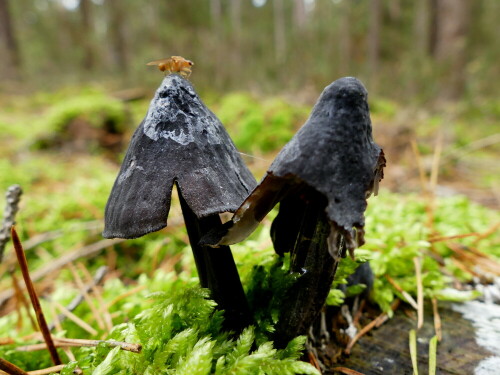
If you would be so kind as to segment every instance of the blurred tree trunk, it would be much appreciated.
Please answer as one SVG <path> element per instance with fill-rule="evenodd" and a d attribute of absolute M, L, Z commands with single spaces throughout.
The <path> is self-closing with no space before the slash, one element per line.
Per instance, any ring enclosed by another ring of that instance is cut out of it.
<path fill-rule="evenodd" d="M 241 34 L 241 21 L 242 1 L 240 0 L 232 0 L 230 3 L 231 25 L 232 24 L 234 34 L 239 35 Z"/>
<path fill-rule="evenodd" d="M 230 14 L 230 18 L 232 31 L 230 39 L 232 41 L 231 56 L 232 66 L 242 66 L 243 61 L 242 54 L 244 52 L 241 45 L 242 31 L 242 0 L 231 0 L 229 10 Z M 237 72 L 231 70 L 230 74 L 234 80 L 238 76 Z"/>
<path fill-rule="evenodd" d="M 413 29 L 413 39 L 415 42 L 414 47 L 418 57 L 423 57 L 428 54 L 429 49 L 428 48 L 429 35 L 430 27 L 430 16 L 429 18 L 430 11 L 429 9 L 430 5 L 430 1 L 421 0 L 416 3 L 416 7 L 415 11 Z"/>
<path fill-rule="evenodd" d="M 122 4 L 123 2 L 119 0 L 107 0 L 108 6 L 110 30 L 109 30 L 112 43 L 111 42 L 113 60 L 115 64 L 121 72 L 127 74 L 129 66 L 126 42 L 124 32 L 124 23 L 125 13 Z"/>
<path fill-rule="evenodd" d="M 450 100 L 458 99 L 463 93 L 465 86 L 465 70 L 467 59 L 467 54 L 466 45 L 470 21 L 471 0 L 432 0 L 435 2 L 433 10 L 435 13 L 435 23 L 434 30 L 435 34 L 430 40 L 435 40 L 434 45 L 434 57 L 443 69 L 444 74 L 443 79 L 443 86 L 441 93 L 443 99 Z"/>
<path fill-rule="evenodd" d="M 274 30 L 275 52 L 276 64 L 282 64 L 285 59 L 286 50 L 285 27 L 285 13 L 283 0 L 273 0 L 274 10 Z"/>
<path fill-rule="evenodd" d="M 389 14 L 392 20 L 398 20 L 401 18 L 402 12 L 402 7 L 401 0 L 390 0 L 388 8 L 389 8 Z M 418 0 L 418 3 L 426 1 L 424 0 Z"/>
<path fill-rule="evenodd" d="M 370 0 L 370 17 L 369 24 L 368 47 L 368 59 L 370 83 L 375 85 L 375 78 L 378 72 L 380 56 L 380 35 L 381 31 L 382 9 L 382 0 Z"/>
<path fill-rule="evenodd" d="M 429 26 L 428 47 L 428 51 L 431 56 L 435 56 L 436 52 L 437 36 L 438 12 L 438 0 L 429 0 Z"/>
<path fill-rule="evenodd" d="M 8 0 L 0 0 L 0 37 L 3 41 L 5 53 L 4 59 L 6 62 L 7 77 L 15 79 L 20 79 L 21 60 L 19 48 L 12 23 Z"/>
<path fill-rule="evenodd" d="M 294 3 L 294 20 L 295 26 L 297 30 L 301 30 L 305 27 L 307 19 L 304 0 L 295 0 Z"/>
<path fill-rule="evenodd" d="M 92 27 L 93 23 L 91 7 L 91 0 L 80 0 L 80 4 L 79 7 L 81 16 L 82 28 L 81 38 L 82 46 L 84 50 L 83 68 L 88 71 L 93 70 L 95 63 L 95 56 L 93 43 L 92 41 L 93 29 Z"/>
<path fill-rule="evenodd" d="M 341 19 L 340 26 L 339 55 L 340 53 L 339 65 L 340 75 L 343 76 L 350 75 L 351 67 L 352 40 L 351 33 L 351 4 L 347 1 L 343 1 L 341 4 Z"/>
<path fill-rule="evenodd" d="M 210 12 L 213 30 L 214 29 L 216 33 L 221 28 L 222 24 L 222 11 L 221 0 L 210 0 Z"/>

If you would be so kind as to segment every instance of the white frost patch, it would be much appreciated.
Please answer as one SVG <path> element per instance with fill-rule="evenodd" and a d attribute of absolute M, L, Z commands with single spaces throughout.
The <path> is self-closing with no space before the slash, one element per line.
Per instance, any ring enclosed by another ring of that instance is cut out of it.
<path fill-rule="evenodd" d="M 497 355 L 487 358 L 479 363 L 475 370 L 475 375 L 480 375 L 499 374 L 500 364 L 500 305 L 492 304 L 488 304 L 478 301 L 471 301 L 452 305 L 453 310 L 462 313 L 464 318 L 471 321 L 476 330 L 476 343 Z"/>
<path fill-rule="evenodd" d="M 464 318 L 470 320 L 476 329 L 476 342 L 495 354 L 500 355 L 500 305 L 488 304 L 478 301 L 471 301 L 463 303 L 451 305 L 454 310 L 462 313 Z"/>
<path fill-rule="evenodd" d="M 475 375 L 498 375 L 500 370 L 500 357 L 496 356 L 495 356 L 487 358 L 481 361 L 475 369 L 474 372 Z"/>

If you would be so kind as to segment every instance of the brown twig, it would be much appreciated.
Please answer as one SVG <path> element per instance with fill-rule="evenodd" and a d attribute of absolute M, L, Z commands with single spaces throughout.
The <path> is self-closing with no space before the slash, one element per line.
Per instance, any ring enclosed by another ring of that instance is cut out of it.
<path fill-rule="evenodd" d="M 378 327 L 386 321 L 387 321 L 388 317 L 387 313 L 383 313 L 369 323 L 358 332 L 351 340 L 344 351 L 348 355 L 349 355 L 355 343 L 363 336 L 373 328 Z M 396 310 L 399 305 L 400 301 L 399 299 L 396 299 L 391 306 L 392 311 Z"/>
<path fill-rule="evenodd" d="M 15 272 L 11 272 L 11 276 L 14 290 L 15 290 L 16 296 L 20 303 L 25 307 L 28 318 L 29 319 L 33 329 L 38 331 L 38 327 L 32 315 L 31 314 L 31 310 L 29 304 L 22 291 L 17 278 L 14 273 Z"/>
<path fill-rule="evenodd" d="M 33 307 L 34 308 L 39 327 L 42 333 L 53 362 L 56 366 L 62 363 L 53 343 L 40 303 L 30 276 L 26 258 L 21 243 L 14 226 L 11 226 L 11 235 L 18 260 Z"/>
<path fill-rule="evenodd" d="M 439 342 L 442 340 L 442 328 L 441 321 L 438 309 L 438 305 L 436 297 L 431 299 L 432 303 L 434 320 L 434 326 L 437 338 Z"/>
<path fill-rule="evenodd" d="M 346 375 L 364 375 L 363 373 L 359 372 L 358 371 L 343 367 L 336 367 L 332 369 L 335 371 L 340 372 Z"/>
<path fill-rule="evenodd" d="M 56 347 L 66 348 L 71 347 L 94 347 L 100 344 L 104 344 L 108 346 L 114 347 L 118 346 L 123 350 L 132 352 L 136 353 L 140 353 L 142 349 L 142 344 L 129 343 L 112 340 L 98 340 L 76 339 L 53 337 L 53 340 Z M 35 351 L 44 349 L 43 344 L 33 344 L 15 348 L 18 351 Z"/>
<path fill-rule="evenodd" d="M 118 302 L 124 299 L 141 291 L 145 289 L 146 287 L 146 285 L 140 285 L 136 287 L 114 298 L 113 300 L 106 304 L 106 309 L 108 309 Z"/>
<path fill-rule="evenodd" d="M 407 302 L 416 310 L 418 310 L 418 306 L 416 301 L 414 299 L 409 293 L 402 289 L 402 287 L 391 277 L 387 274 L 386 273 L 385 277 L 389 282 L 396 290 L 400 292 Z"/>
<path fill-rule="evenodd" d="M 457 239 L 472 237 L 477 237 L 481 235 L 480 233 L 468 233 L 464 234 L 461 234 L 449 236 L 447 236 L 431 237 L 428 241 L 432 243 L 435 242 L 439 242 L 446 241 L 450 240 Z"/>
<path fill-rule="evenodd" d="M 71 320 L 76 324 L 86 331 L 92 335 L 97 335 L 98 332 L 92 327 L 74 314 L 67 309 L 62 305 L 59 303 L 55 301 L 51 301 L 60 312 L 64 314 L 67 318 Z"/>
<path fill-rule="evenodd" d="M 448 242 L 447 244 L 448 248 L 452 250 L 461 260 L 466 261 L 474 265 L 481 267 L 485 271 L 490 272 L 497 275 L 500 275 L 500 265 L 496 262 L 484 254 L 483 254 L 477 250 L 473 251 L 474 250 L 467 251 L 462 248 L 459 244 Z M 475 273 L 471 270 L 467 271 L 471 273 Z"/>
<path fill-rule="evenodd" d="M 92 291 L 100 306 L 101 306 L 100 311 L 103 315 L 104 320 L 107 330 L 110 332 L 113 326 L 112 318 L 107 308 L 105 308 L 105 303 L 100 290 L 99 283 L 94 283 L 91 288 Z M 89 271 L 81 262 L 80 262 L 76 264 L 85 276 L 88 281 L 92 278 Z M 110 268 L 105 268 L 108 270 Z"/>
<path fill-rule="evenodd" d="M 424 193 L 428 191 L 428 188 L 426 184 L 426 181 L 424 168 L 421 155 L 416 141 L 417 140 L 413 139 L 411 141 L 412 150 L 415 156 L 417 163 L 419 174 L 420 182 L 422 190 Z"/>
<path fill-rule="evenodd" d="M 2 262 L 5 246 L 11 237 L 11 228 L 15 223 L 15 216 L 19 208 L 19 204 L 20 198 L 22 194 L 22 188 L 18 185 L 12 185 L 7 189 L 6 196 L 6 203 L 2 225 L 0 228 L 0 263 Z"/>
<path fill-rule="evenodd" d="M 360 324 L 359 323 L 360 318 L 361 320 L 362 314 L 367 300 L 363 299 L 360 304 L 360 305 L 353 318 L 353 324 L 355 327 L 359 329 Z"/>
<path fill-rule="evenodd" d="M 322 374 L 321 368 L 318 360 L 315 354 L 310 350 L 308 350 L 307 353 L 309 361 L 310 364 L 312 365 Z"/>
<path fill-rule="evenodd" d="M 48 368 L 32 371 L 27 372 L 28 375 L 46 375 L 48 374 L 60 372 L 64 367 L 66 365 L 62 364 L 61 365 L 53 366 Z"/>
<path fill-rule="evenodd" d="M 125 241 L 124 239 L 114 239 L 110 240 L 103 240 L 98 242 L 78 249 L 70 252 L 44 266 L 43 266 L 32 273 L 31 277 L 34 282 L 49 274 L 60 269 L 70 262 L 73 262 L 83 257 L 91 257 L 96 255 L 101 251 L 106 248 Z M 9 289 L 0 293 L 0 306 L 8 299 L 13 296 L 13 289 Z"/>
<path fill-rule="evenodd" d="M 85 285 L 85 291 L 90 292 L 98 284 L 102 281 L 108 270 L 107 266 L 101 266 L 96 272 L 94 278 L 90 277 L 90 282 Z M 84 299 L 83 295 L 79 293 L 66 307 L 66 309 L 71 312 L 76 309 L 79 305 Z M 57 318 L 61 322 L 66 319 L 66 315 L 60 313 Z M 49 324 L 49 329 L 52 331 L 55 327 L 55 323 Z"/>
<path fill-rule="evenodd" d="M 104 323 L 93 302 L 89 295 L 83 282 L 74 265 L 71 262 L 67 264 L 70 270 L 77 286 L 87 303 L 94 317 L 99 328 L 102 330 L 105 328 Z"/>
<path fill-rule="evenodd" d="M 15 365 L 1 358 L 0 359 L 0 369 L 6 372 L 7 374 L 12 375 L 27 375 L 28 373 L 23 370 Z"/>
<path fill-rule="evenodd" d="M 484 232 L 480 233 L 481 232 L 475 232 L 455 235 L 447 236 L 443 236 L 431 237 L 428 241 L 432 243 L 433 242 L 438 242 L 471 237 L 476 237 L 475 242 L 476 243 L 482 239 L 483 239 L 488 237 L 497 231 L 500 226 L 500 222 L 494 224 Z"/>
<path fill-rule="evenodd" d="M 41 233 L 37 235 L 32 236 L 29 240 L 25 241 L 23 246 L 26 251 L 34 248 L 43 243 L 51 241 L 56 239 L 60 237 L 69 232 L 88 231 L 93 232 L 101 230 L 103 223 L 99 219 L 94 221 L 88 221 L 74 224 L 70 227 L 63 230 L 59 229 L 52 231 Z"/>
<path fill-rule="evenodd" d="M 476 277 L 481 277 L 481 275 L 473 270 L 471 269 L 470 269 L 458 259 L 452 256 L 453 257 L 450 257 L 451 260 L 455 265 L 458 268 L 462 271 L 466 273 L 469 273 Z"/>
<path fill-rule="evenodd" d="M 436 142 L 436 148 L 435 146 L 432 162 L 431 172 L 430 179 L 430 190 L 433 194 L 437 185 L 438 179 L 440 160 L 442 150 L 443 138 L 443 134 L 440 132 L 438 135 Z"/>
<path fill-rule="evenodd" d="M 421 272 L 421 265 L 420 258 L 416 257 L 413 260 L 415 267 L 416 278 L 417 288 L 417 329 L 419 329 L 423 326 L 424 318 L 424 301 L 423 288 Z"/>

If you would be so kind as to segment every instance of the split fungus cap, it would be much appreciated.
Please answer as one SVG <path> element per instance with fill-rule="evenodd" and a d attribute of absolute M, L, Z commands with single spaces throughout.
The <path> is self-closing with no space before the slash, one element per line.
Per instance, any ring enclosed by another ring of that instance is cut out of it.
<path fill-rule="evenodd" d="M 166 227 L 171 200 L 172 186 L 176 183 L 188 205 L 197 217 L 201 218 L 224 212 L 234 212 L 256 185 L 255 179 L 242 160 L 232 141 L 220 121 L 202 102 L 189 81 L 174 73 L 165 77 L 150 104 L 148 113 L 135 132 L 108 200 L 105 211 L 105 225 L 103 236 L 107 238 L 136 238 Z"/>
<path fill-rule="evenodd" d="M 385 162 L 383 151 L 373 140 L 366 89 L 360 81 L 352 77 L 345 77 L 334 82 L 325 88 L 314 107 L 309 118 L 292 139 L 279 153 L 261 182 L 241 205 L 230 222 L 217 233 L 212 233 L 202 240 L 211 245 L 227 245 L 242 241 L 256 228 L 258 224 L 271 209 L 297 187 L 305 184 L 322 194 L 327 200 L 325 212 L 333 228 L 339 231 L 345 237 L 347 246 L 350 251 L 363 244 L 364 212 L 367 206 L 366 200 L 373 191 L 377 195 L 379 181 L 382 179 Z"/>

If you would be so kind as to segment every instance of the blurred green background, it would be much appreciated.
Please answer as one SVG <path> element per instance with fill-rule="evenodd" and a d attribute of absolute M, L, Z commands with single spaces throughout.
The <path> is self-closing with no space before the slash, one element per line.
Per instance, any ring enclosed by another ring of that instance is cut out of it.
<path fill-rule="evenodd" d="M 500 206 L 500 99 L 496 85 L 499 78 L 500 44 L 495 44 L 500 3 L 495 0 L 425 0 L 413 2 L 401 0 L 192 0 L 139 1 L 134 0 L 0 0 L 0 190 L 4 191 L 11 183 L 20 183 L 35 196 L 40 192 L 68 188 L 79 177 L 104 186 L 100 200 L 105 201 L 131 134 L 146 114 L 151 96 L 164 76 L 155 66 L 145 66 L 148 61 L 180 55 L 195 62 L 190 80 L 202 98 L 222 121 L 257 178 L 261 178 L 276 154 L 306 120 L 312 106 L 324 87 L 341 76 L 352 75 L 362 80 L 368 89 L 375 139 L 384 149 L 389 163 L 382 186 L 397 192 L 431 191 L 442 196 L 464 194 L 476 202 L 495 208 Z M 93 211 L 93 217 L 102 218 L 101 202 Z"/>

